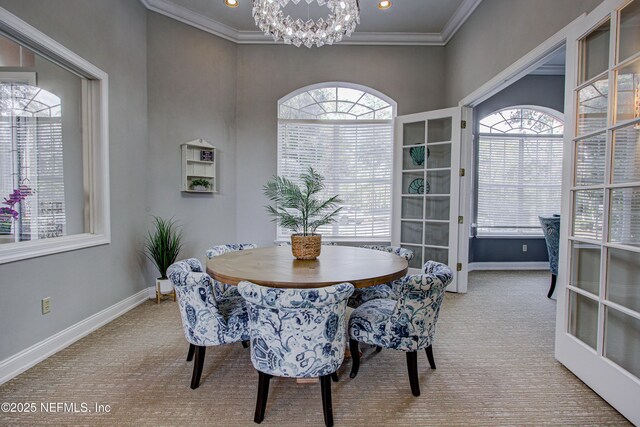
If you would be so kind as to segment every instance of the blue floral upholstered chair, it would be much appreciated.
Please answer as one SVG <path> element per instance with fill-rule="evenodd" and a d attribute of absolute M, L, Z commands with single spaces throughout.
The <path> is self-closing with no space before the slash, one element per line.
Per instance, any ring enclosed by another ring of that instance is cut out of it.
<path fill-rule="evenodd" d="M 438 316 L 447 286 L 454 276 L 448 266 L 429 260 L 424 267 L 423 274 L 409 275 L 400 280 L 398 299 L 377 299 L 366 302 L 354 310 L 349 321 L 350 350 L 352 358 L 351 378 L 355 378 L 358 372 L 360 363 L 359 342 L 382 348 L 394 349 L 406 352 L 407 364 L 411 389 L 414 396 L 420 396 L 417 363 L 418 351 L 425 349 L 431 368 L 436 369 L 432 348 Z"/>
<path fill-rule="evenodd" d="M 251 360 L 259 375 L 258 393 L 254 421 L 260 424 L 264 419 L 270 380 L 273 376 L 297 378 L 320 377 L 324 417 L 325 424 L 329 427 L 333 425 L 333 417 L 331 395 L 331 379 L 338 381 L 336 372 L 342 363 L 345 350 L 345 321 L 347 301 L 354 288 L 352 284 L 344 283 L 319 289 L 280 289 L 261 286 L 245 281 L 238 285 L 239 291 L 247 303 L 249 315 L 249 325 L 251 340 Z"/>
<path fill-rule="evenodd" d="M 214 296 L 211 276 L 202 271 L 202 266 L 199 260 L 193 258 L 174 263 L 167 269 L 167 274 L 174 286 L 178 301 L 186 340 L 190 343 L 189 360 L 195 355 L 195 359 L 191 385 L 191 389 L 196 389 L 199 385 L 203 367 L 206 347 L 229 343 L 242 342 L 244 347 L 248 346 L 249 335 L 247 310 L 243 299 L 239 296 L 219 299 Z"/>
<path fill-rule="evenodd" d="M 257 245 L 252 243 L 241 243 L 239 244 L 229 244 L 213 246 L 206 250 L 205 256 L 210 259 L 227 253 L 258 248 Z M 224 284 L 214 279 L 214 293 L 216 297 L 220 297 L 227 296 L 225 297 L 239 296 L 236 286 Z"/>
<path fill-rule="evenodd" d="M 551 298 L 555 289 L 558 271 L 559 236 L 560 226 L 560 215 L 553 215 L 551 216 L 539 216 L 539 219 L 546 243 L 551 273 L 551 282 L 547 297 Z"/>
<path fill-rule="evenodd" d="M 360 289 L 355 289 L 354 293 L 348 303 L 349 307 L 355 308 L 368 301 L 375 299 L 396 299 L 400 281 L 399 279 L 391 283 L 378 285 Z M 414 253 L 409 249 L 394 246 L 376 245 L 363 245 L 362 248 L 387 252 L 405 258 L 408 262 L 413 259 Z"/>

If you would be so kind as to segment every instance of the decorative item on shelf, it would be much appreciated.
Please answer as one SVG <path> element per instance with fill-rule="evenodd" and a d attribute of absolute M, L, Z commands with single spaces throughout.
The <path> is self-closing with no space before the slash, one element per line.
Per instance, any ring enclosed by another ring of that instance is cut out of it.
<path fill-rule="evenodd" d="M 195 191 L 208 191 L 211 186 L 211 182 L 209 180 L 201 178 L 196 178 L 191 181 L 191 188 Z"/>
<path fill-rule="evenodd" d="M 181 145 L 182 157 L 182 180 L 181 191 L 193 193 L 212 194 L 217 192 L 216 166 L 217 156 L 215 147 L 203 139 L 197 139 Z"/>
<path fill-rule="evenodd" d="M 301 19 L 295 19 L 283 11 L 289 3 L 299 4 L 302 0 L 254 0 L 252 13 L 256 24 L 267 36 L 271 36 L 276 41 L 282 40 L 286 44 L 292 44 L 299 48 L 303 44 L 310 49 L 314 45 L 320 47 L 326 44 L 331 45 L 342 40 L 344 36 L 349 37 L 359 23 L 360 8 L 358 0 L 305 0 L 308 8 L 314 1 L 319 6 L 326 6 L 329 12 L 328 16 L 317 20 L 309 19 L 305 22 Z"/>
<path fill-rule="evenodd" d="M 320 255 L 321 249 L 321 235 L 315 233 L 318 227 L 335 222 L 337 214 L 343 209 L 337 206 L 341 201 L 338 195 L 322 200 L 317 197 L 324 189 L 324 178 L 310 167 L 305 174 L 300 175 L 301 187 L 285 177 L 274 176 L 263 188 L 265 196 L 274 203 L 274 206 L 266 206 L 267 211 L 274 217 L 273 221 L 278 223 L 282 227 L 293 232 L 291 236 L 292 252 L 297 259 L 308 260 L 316 259 Z"/>
<path fill-rule="evenodd" d="M 425 192 L 425 182 L 423 178 L 417 178 L 412 181 L 411 182 L 408 187 L 408 193 L 411 194 L 424 194 Z"/>
<path fill-rule="evenodd" d="M 0 235 L 7 235 L 11 234 L 12 226 L 12 222 L 17 220 L 21 213 L 15 209 L 20 203 L 33 194 L 33 190 L 29 187 L 25 185 L 20 185 L 18 188 L 14 189 L 2 203 L 2 204 L 6 206 L 0 207 Z"/>
<path fill-rule="evenodd" d="M 200 160 L 202 161 L 206 161 L 211 162 L 215 159 L 214 158 L 213 150 L 201 150 L 200 153 Z"/>
<path fill-rule="evenodd" d="M 409 149 L 409 153 L 414 165 L 418 166 L 422 166 L 425 161 L 425 146 L 419 146 L 417 147 L 413 147 Z M 430 156 L 430 152 L 429 148 L 426 148 L 427 158 Z"/>
<path fill-rule="evenodd" d="M 145 239 L 144 250 L 145 256 L 152 261 L 159 272 L 161 277 L 156 280 L 156 300 L 159 305 L 162 295 L 171 295 L 176 302 L 176 296 L 175 291 L 171 282 L 167 277 L 166 273 L 169 266 L 173 264 L 176 260 L 182 247 L 182 241 L 183 235 L 181 231 L 174 220 L 166 220 L 160 217 L 154 217 L 153 231 L 149 231 Z"/>

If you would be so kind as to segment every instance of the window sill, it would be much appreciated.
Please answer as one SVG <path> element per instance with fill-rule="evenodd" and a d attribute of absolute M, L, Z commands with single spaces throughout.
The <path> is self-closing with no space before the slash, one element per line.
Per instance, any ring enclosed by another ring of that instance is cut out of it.
<path fill-rule="evenodd" d="M 471 238 L 480 239 L 509 239 L 520 240 L 539 239 L 544 240 L 544 235 L 478 235 L 476 236 L 471 236 Z"/>
<path fill-rule="evenodd" d="M 48 255 L 86 248 L 110 243 L 110 239 L 108 236 L 85 233 L 83 234 L 46 239 L 23 242 L 4 244 L 0 246 L 0 264 L 2 264 Z"/>

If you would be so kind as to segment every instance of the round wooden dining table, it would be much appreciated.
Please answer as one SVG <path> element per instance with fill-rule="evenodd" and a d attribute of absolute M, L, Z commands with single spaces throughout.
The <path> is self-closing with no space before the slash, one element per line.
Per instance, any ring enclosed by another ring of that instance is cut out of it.
<path fill-rule="evenodd" d="M 215 257 L 206 263 L 207 273 L 216 280 L 226 284 L 236 285 L 242 281 L 248 281 L 265 286 L 281 288 L 295 288 L 299 289 L 324 287 L 346 282 L 351 283 L 358 289 L 390 282 L 406 275 L 409 266 L 405 259 L 387 252 L 361 248 L 342 246 L 322 246 L 320 256 L 315 260 L 298 260 L 292 255 L 291 246 L 275 246 L 232 252 Z"/>

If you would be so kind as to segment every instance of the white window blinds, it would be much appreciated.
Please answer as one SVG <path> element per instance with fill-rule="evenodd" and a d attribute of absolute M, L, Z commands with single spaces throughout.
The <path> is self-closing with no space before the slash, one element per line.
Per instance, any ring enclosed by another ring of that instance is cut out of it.
<path fill-rule="evenodd" d="M 278 174 L 299 183 L 299 177 L 310 165 L 324 176 L 326 188 L 324 196 L 331 196 L 337 194 L 341 197 L 343 209 L 336 223 L 317 229 L 323 236 L 337 240 L 389 240 L 391 233 L 391 212 L 393 127 L 391 121 L 369 122 L 312 120 L 314 121 L 280 119 L 279 123 L 278 136 Z M 278 227 L 278 239 L 285 238 L 291 233 Z"/>
<path fill-rule="evenodd" d="M 15 189 L 21 186 L 29 187 L 33 192 L 17 205 L 19 215 L 13 226 L 13 232 L 18 241 L 41 239 L 65 235 L 66 229 L 62 127 L 60 98 L 35 86 L 19 83 L 1 83 L 0 88 L 0 100 L 7 101 L 0 107 L 0 183 L 1 197 L 6 197 Z"/>
<path fill-rule="evenodd" d="M 542 235 L 537 215 L 557 213 L 560 211 L 563 149 L 562 123 L 553 118 L 535 110 L 502 110 L 503 120 L 496 117 L 500 113 L 495 113 L 480 122 L 481 132 L 478 145 L 478 183 L 476 235 Z"/>

